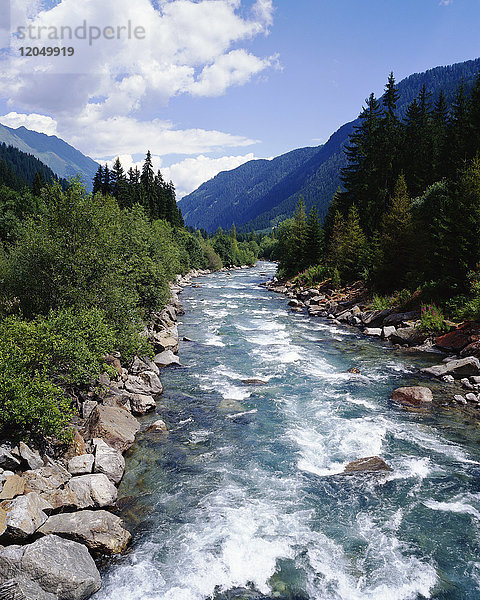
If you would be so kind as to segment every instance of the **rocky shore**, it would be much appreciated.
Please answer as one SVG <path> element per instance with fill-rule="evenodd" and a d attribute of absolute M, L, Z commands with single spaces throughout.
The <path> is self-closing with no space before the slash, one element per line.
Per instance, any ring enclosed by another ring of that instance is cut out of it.
<path fill-rule="evenodd" d="M 171 300 L 162 311 L 154 314 L 142 334 L 151 341 L 156 353 L 153 359 L 137 356 L 126 364 L 117 352 L 104 358 L 110 368 L 85 392 L 78 392 L 73 396 L 78 415 L 73 421 L 74 439 L 66 451 L 54 446 L 41 453 L 21 441 L 19 445 L 3 444 L 0 448 L 0 600 L 85 600 L 101 588 L 101 578 L 94 559 L 123 552 L 131 541 L 131 535 L 123 526 L 122 520 L 111 512 L 117 502 L 117 489 L 125 470 L 124 454 L 134 443 L 141 426 L 138 417 L 156 409 L 156 402 L 163 390 L 160 375 L 163 368 L 179 364 L 177 318 L 183 311 L 178 295 L 184 287 L 193 284 L 192 279 L 209 271 L 194 271 L 184 277 L 179 276 L 171 288 Z M 169 431 L 166 423 L 159 418 L 150 428 L 163 433 Z"/>
<path fill-rule="evenodd" d="M 289 305 L 292 311 L 300 313 L 306 312 L 309 316 L 326 318 L 339 325 L 355 327 L 365 335 L 387 341 L 406 352 L 428 352 L 438 355 L 439 364 L 421 371 L 424 376 L 440 380 L 448 386 L 451 404 L 463 407 L 476 415 L 480 410 L 480 323 L 465 322 L 459 325 L 451 323 L 449 332 L 440 336 L 429 335 L 420 329 L 420 310 L 400 312 L 393 309 L 377 310 L 369 309 L 370 297 L 362 283 L 357 283 L 340 290 L 332 290 L 328 283 L 314 288 L 304 288 L 289 281 L 280 281 L 275 277 L 265 283 L 266 288 L 277 293 L 285 294 L 289 299 Z M 401 393 L 395 401 L 401 401 Z M 414 399 L 413 404 L 419 404 Z"/>

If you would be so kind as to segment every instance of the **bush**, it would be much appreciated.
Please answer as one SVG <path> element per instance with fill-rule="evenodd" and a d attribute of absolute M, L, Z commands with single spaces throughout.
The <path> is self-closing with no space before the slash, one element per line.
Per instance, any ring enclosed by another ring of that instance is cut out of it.
<path fill-rule="evenodd" d="M 294 278 L 293 282 L 303 287 L 312 287 L 316 284 L 322 283 L 323 282 L 330 277 L 330 271 L 327 267 L 320 265 L 310 267 L 298 275 Z"/>
<path fill-rule="evenodd" d="M 442 311 L 434 304 L 430 305 L 422 305 L 421 309 L 420 330 L 426 333 L 442 333 L 447 332 L 449 328 L 445 321 Z"/>

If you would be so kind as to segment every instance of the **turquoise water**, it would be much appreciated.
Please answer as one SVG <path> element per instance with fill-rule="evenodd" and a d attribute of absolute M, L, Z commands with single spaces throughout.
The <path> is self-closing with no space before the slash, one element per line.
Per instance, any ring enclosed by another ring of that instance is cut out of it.
<path fill-rule="evenodd" d="M 144 418 L 143 426 L 161 417 L 169 424 L 169 435 L 143 433 L 127 458 L 128 472 L 120 488 L 122 515 L 136 538 L 130 553 L 105 567 L 103 590 L 96 595 L 96 600 L 196 600 L 256 597 L 237 590 L 255 590 L 266 597 L 287 600 L 333 600 L 480 599 L 480 459 L 478 426 L 445 407 L 416 413 L 394 405 L 387 399 L 394 387 L 418 383 L 417 368 L 435 362 L 432 358 L 410 356 L 327 321 L 289 313 L 286 299 L 258 285 L 275 271 L 272 264 L 261 263 L 254 269 L 216 274 L 196 280 L 202 287 L 185 289 L 181 297 L 186 313 L 179 324 L 180 334 L 194 340 L 180 344 L 182 368 L 165 371 L 162 378 L 166 389 L 156 415 Z M 338 476 L 348 461 L 380 454 L 393 469 L 387 476 Z M 261 379 L 266 385 L 244 385 L 246 379 Z M 360 368 L 361 376 L 345 373 L 350 367 Z"/>

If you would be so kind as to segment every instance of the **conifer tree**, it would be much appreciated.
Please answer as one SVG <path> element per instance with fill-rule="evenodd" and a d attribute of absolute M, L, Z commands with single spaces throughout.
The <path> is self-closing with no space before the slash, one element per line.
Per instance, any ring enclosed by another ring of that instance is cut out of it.
<path fill-rule="evenodd" d="M 103 174 L 101 190 L 103 195 L 107 196 L 111 195 L 111 176 L 110 171 L 107 164 L 105 164 L 105 166 L 103 170 Z"/>
<path fill-rule="evenodd" d="M 319 265 L 323 256 L 323 234 L 318 215 L 318 211 L 314 205 L 309 213 L 306 224 L 306 239 L 305 258 L 306 266 Z"/>
<path fill-rule="evenodd" d="M 35 174 L 32 186 L 32 192 L 34 196 L 40 197 L 42 189 L 45 185 L 45 180 L 42 173 L 38 171 Z"/>
<path fill-rule="evenodd" d="M 93 194 L 95 194 L 98 192 L 102 192 L 103 186 L 103 169 L 101 165 L 100 164 L 93 180 Z"/>
<path fill-rule="evenodd" d="M 156 206 L 156 197 L 155 180 L 150 149 L 148 150 L 142 169 L 140 178 L 142 198 L 142 203 L 146 209 L 150 217 L 154 219 Z"/>
<path fill-rule="evenodd" d="M 341 259 L 339 267 L 340 274 L 343 281 L 348 282 L 361 278 L 363 269 L 364 256 L 366 248 L 366 238 L 360 223 L 360 216 L 357 208 L 354 203 L 349 210 L 347 218 L 341 251 Z"/>

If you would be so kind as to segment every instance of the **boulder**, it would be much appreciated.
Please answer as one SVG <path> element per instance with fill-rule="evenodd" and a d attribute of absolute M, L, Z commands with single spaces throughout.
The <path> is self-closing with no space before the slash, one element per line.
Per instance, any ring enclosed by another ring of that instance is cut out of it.
<path fill-rule="evenodd" d="M 95 473 L 102 473 L 107 476 L 109 480 L 115 484 L 118 484 L 122 479 L 125 469 L 125 461 L 121 453 L 107 444 L 102 439 L 94 439 L 93 442 L 95 450 L 95 461 L 93 469 Z"/>
<path fill-rule="evenodd" d="M 157 366 L 154 361 L 152 361 L 149 357 L 145 357 L 139 358 L 141 357 L 136 356 L 133 360 L 131 367 L 129 368 L 129 372 L 135 375 L 138 375 L 146 371 L 152 371 L 158 375 L 159 374 L 159 370 Z"/>
<path fill-rule="evenodd" d="M 411 321 L 416 321 L 420 317 L 420 313 L 417 311 L 411 311 L 413 312 L 400 313 L 396 313 L 390 314 L 385 318 L 384 322 L 384 326 L 395 326 Z"/>
<path fill-rule="evenodd" d="M 36 492 L 40 494 L 44 492 L 50 492 L 64 486 L 68 482 L 71 477 L 70 473 L 60 465 L 51 461 L 51 463 L 40 469 L 27 471 L 23 473 L 23 477 L 25 480 L 25 489 L 27 492 L 32 491 Z"/>
<path fill-rule="evenodd" d="M 467 404 L 467 402 L 466 398 L 461 395 L 455 395 L 454 398 L 455 401 L 460 404 L 465 405 Z"/>
<path fill-rule="evenodd" d="M 0 503 L 0 540 L 6 539 L 7 540 L 19 541 L 24 540 L 33 534 L 48 518 L 46 513 L 53 510 L 52 506 L 35 492 L 31 492 L 25 495 L 19 496 L 11 500 Z"/>
<path fill-rule="evenodd" d="M 382 332 L 382 336 L 384 339 L 388 339 L 397 332 L 395 326 L 386 326 L 388 327 L 384 327 Z"/>
<path fill-rule="evenodd" d="M 45 535 L 53 534 L 68 539 L 85 544 L 91 551 L 112 554 L 117 554 L 125 550 L 131 539 L 130 533 L 122 527 L 122 520 L 118 517 L 109 512 L 102 510 L 94 511 L 84 510 L 73 513 L 65 513 L 51 516 L 38 530 L 38 534 Z"/>
<path fill-rule="evenodd" d="M 148 427 L 147 431 L 150 432 L 167 432 L 168 430 L 166 423 L 162 420 L 158 420 Z"/>
<path fill-rule="evenodd" d="M 92 400 L 87 400 L 83 403 L 82 408 L 82 415 L 83 419 L 88 419 L 92 412 L 97 406 L 98 404 L 96 401 Z"/>
<path fill-rule="evenodd" d="M 75 493 L 70 488 L 60 488 L 41 493 L 40 496 L 50 504 L 53 508 L 53 512 L 68 510 L 78 510 L 79 506 L 79 501 Z"/>
<path fill-rule="evenodd" d="M 374 337 L 381 337 L 382 335 L 382 329 L 378 328 L 370 328 L 368 327 L 364 329 L 363 333 L 366 335 L 368 335 Z"/>
<path fill-rule="evenodd" d="M 472 393 L 467 393 L 465 397 L 465 398 L 468 402 L 477 403 L 478 403 L 478 398 L 476 394 Z"/>
<path fill-rule="evenodd" d="M 67 483 L 66 488 L 72 491 L 78 499 L 77 508 L 104 508 L 107 506 L 113 506 L 117 500 L 117 489 L 104 473 L 94 473 L 91 475 L 81 475 L 74 477 Z"/>
<path fill-rule="evenodd" d="M 38 452 L 30 449 L 24 442 L 20 442 L 19 447 L 19 453 L 21 457 L 25 462 L 28 466 L 29 469 L 37 469 L 43 467 L 44 465 L 43 461 Z"/>
<path fill-rule="evenodd" d="M 139 415 L 143 415 L 151 411 L 156 409 L 156 403 L 153 397 L 149 395 L 139 394 L 133 394 L 131 401 L 131 410 L 133 414 Z"/>
<path fill-rule="evenodd" d="M 19 460 L 13 456 L 9 449 L 4 446 L 0 446 L 0 468 L 7 470 L 12 470 L 14 471 L 19 469 L 21 464 Z"/>
<path fill-rule="evenodd" d="M 393 343 L 404 345 L 405 344 L 409 346 L 414 346 L 423 344 L 428 338 L 428 335 L 422 332 L 416 327 L 408 327 L 406 328 L 397 329 L 389 338 Z"/>
<path fill-rule="evenodd" d="M 98 405 L 90 416 L 85 426 L 86 434 L 89 439 L 98 438 L 102 438 L 112 447 L 124 453 L 135 442 L 135 435 L 140 428 L 139 421 L 128 412 L 120 408 Z"/>
<path fill-rule="evenodd" d="M 179 357 L 174 354 L 171 350 L 167 350 L 160 353 L 155 356 L 153 360 L 157 367 L 160 369 L 173 365 L 181 365 Z"/>
<path fill-rule="evenodd" d="M 374 457 L 363 458 L 349 463 L 344 469 L 343 474 L 367 473 L 384 472 L 391 471 L 391 468 L 386 464 L 384 460 L 376 456 Z"/>
<path fill-rule="evenodd" d="M 163 387 L 157 374 L 152 371 L 145 371 L 136 376 L 134 375 L 130 375 L 125 382 L 125 389 L 132 394 L 139 394 L 150 395 L 161 394 L 163 391 Z"/>
<path fill-rule="evenodd" d="M 178 331 L 176 327 L 172 327 L 155 333 L 153 337 L 154 344 L 157 350 L 160 351 L 170 350 L 175 353 L 179 352 L 178 351 Z"/>
<path fill-rule="evenodd" d="M 68 471 L 73 475 L 80 475 L 92 473 L 94 458 L 93 454 L 84 454 L 84 455 L 72 457 L 68 462 Z"/>
<path fill-rule="evenodd" d="M 0 500 L 10 500 L 14 498 L 23 494 L 25 489 L 25 481 L 22 476 L 15 475 L 6 475 L 4 482 L 3 487 L 0 494 Z"/>
<path fill-rule="evenodd" d="M 462 357 L 473 356 L 480 359 L 480 341 L 477 341 L 470 344 L 463 349 L 460 354 Z"/>
<path fill-rule="evenodd" d="M 241 382 L 245 385 L 267 385 L 267 382 L 259 379 L 246 379 Z"/>
<path fill-rule="evenodd" d="M 425 403 L 431 403 L 433 400 L 433 396 L 432 392 L 429 388 L 418 386 L 414 386 L 412 387 L 404 387 L 394 390 L 391 396 L 392 400 L 400 404 L 413 405 L 419 405 Z"/>
<path fill-rule="evenodd" d="M 468 322 L 466 322 L 456 329 L 446 334 L 439 337 L 435 340 L 435 344 L 438 348 L 458 353 L 470 345 L 480 340 L 480 325 Z"/>
<path fill-rule="evenodd" d="M 480 374 L 480 360 L 474 357 L 467 357 L 456 360 L 452 360 L 445 364 L 433 366 L 422 370 L 423 373 L 437 377 L 442 377 L 446 375 L 451 375 L 456 379 L 461 379 L 464 377 L 476 376 Z"/>
<path fill-rule="evenodd" d="M 19 599 L 36 600 L 85 600 L 101 588 L 101 578 L 93 560 L 85 546 L 76 542 L 64 539 L 54 535 L 48 535 L 26 546 L 11 546 L 4 548 L 0 548 L 0 583 L 9 582 L 10 586 L 20 592 Z"/>
<path fill-rule="evenodd" d="M 386 318 L 394 312 L 390 309 L 386 309 L 384 310 L 375 310 L 364 312 L 361 317 L 362 322 L 365 326 L 369 326 L 374 327 L 381 326 Z"/>

